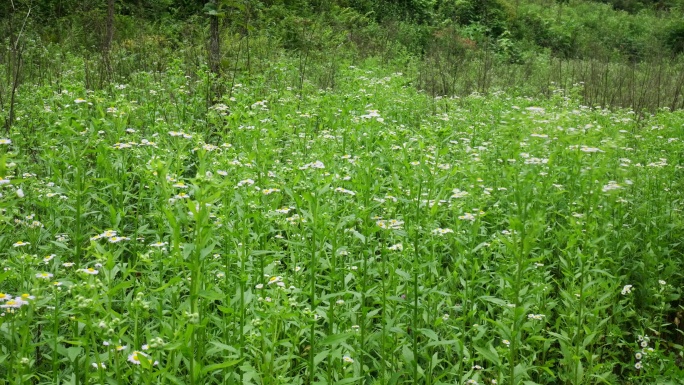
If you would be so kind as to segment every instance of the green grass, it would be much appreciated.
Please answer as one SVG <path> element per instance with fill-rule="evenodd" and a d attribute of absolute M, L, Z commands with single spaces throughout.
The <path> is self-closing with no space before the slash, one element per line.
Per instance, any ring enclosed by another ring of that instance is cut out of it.
<path fill-rule="evenodd" d="M 79 69 L 63 73 L 59 85 L 24 86 L 20 93 L 17 124 L 0 147 L 0 266 L 0 292 L 5 293 L 0 324 L 0 382 L 8 384 L 402 384 L 629 384 L 682 383 L 682 276 L 684 113 L 665 111 L 639 120 L 633 112 L 584 107 L 560 90 L 547 100 L 505 94 L 433 99 L 409 87 L 405 75 L 384 71 L 372 62 L 339 70 L 335 90 L 319 90 L 306 82 L 300 91 L 297 63 L 282 59 L 261 76 L 241 79 L 220 104 L 206 108 L 207 76 L 171 69 L 163 73 L 138 73 L 125 84 L 98 91 L 86 91 Z M 26 294 L 25 302 L 7 300 Z"/>

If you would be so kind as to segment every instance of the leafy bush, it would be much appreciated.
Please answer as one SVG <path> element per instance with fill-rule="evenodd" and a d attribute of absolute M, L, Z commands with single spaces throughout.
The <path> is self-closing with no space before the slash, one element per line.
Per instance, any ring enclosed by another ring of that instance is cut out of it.
<path fill-rule="evenodd" d="M 675 54 L 680 54 L 684 53 L 684 22 L 680 21 L 672 24 L 667 28 L 666 33 L 666 37 L 665 41 L 669 49 Z"/>

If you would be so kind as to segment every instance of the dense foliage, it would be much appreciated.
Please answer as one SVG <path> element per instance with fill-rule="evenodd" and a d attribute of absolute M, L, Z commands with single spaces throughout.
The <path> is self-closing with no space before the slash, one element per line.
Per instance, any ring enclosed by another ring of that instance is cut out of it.
<path fill-rule="evenodd" d="M 14 0 L 0 5 L 0 238 L 0 383 L 5 384 L 460 384 L 683 384 L 684 375 L 684 250 L 682 246 L 684 171 L 684 31 L 681 1 L 423 0 L 210 0 L 207 4 L 188 0 Z"/>
<path fill-rule="evenodd" d="M 19 101 L 17 129 L 0 140 L 2 158 L 0 316 L 0 374 L 9 384 L 62 383 L 311 384 L 315 383 L 542 384 L 656 383 L 683 378 L 681 334 L 683 267 L 681 242 L 684 142 L 682 113 L 662 113 L 640 121 L 634 113 L 584 107 L 561 89 L 548 101 L 505 94 L 435 99 L 405 86 L 405 75 L 380 69 L 374 61 L 340 70 L 336 90 L 323 91 L 308 82 L 299 88 L 299 62 L 280 57 L 263 74 L 250 79 L 241 75 L 223 101 L 207 108 L 205 96 L 212 87 L 203 69 L 190 77 L 176 67 L 164 72 L 139 72 L 128 81 L 96 92 L 85 88 L 82 59 L 72 58 L 57 92 L 52 84 L 27 86 Z"/>
<path fill-rule="evenodd" d="M 680 53 L 684 38 L 681 34 L 684 3 L 680 0 L 641 1 L 607 0 L 602 2 L 538 0 L 534 1 L 504 0 L 391 0 L 374 1 L 354 0 L 274 0 L 269 1 L 221 0 L 207 3 L 220 11 L 225 17 L 226 25 L 238 25 L 247 21 L 255 28 L 271 28 L 282 23 L 273 32 L 284 27 L 292 28 L 296 19 L 311 20 L 322 17 L 331 20 L 339 19 L 340 10 L 347 9 L 356 15 L 374 23 L 404 22 L 413 26 L 414 32 L 425 35 L 408 48 L 415 52 L 424 52 L 431 33 L 450 26 L 455 26 L 463 37 L 483 39 L 487 37 L 494 40 L 506 37 L 515 43 L 517 50 L 549 48 L 553 54 L 568 57 L 587 56 L 615 52 L 633 59 L 641 59 L 656 52 L 665 55 Z M 18 9 L 25 13 L 30 7 L 35 28 L 41 29 L 44 36 L 54 36 L 67 26 L 86 29 L 83 37 L 103 32 L 96 24 L 106 16 L 107 0 L 70 1 L 50 0 L 37 2 L 30 0 L 17 0 L 0 7 L 0 20 L 5 20 Z M 175 32 L 175 38 L 181 37 L 178 30 L 174 31 L 174 24 L 200 21 L 192 18 L 205 15 L 207 8 L 202 2 L 183 0 L 115 0 L 114 4 L 118 21 L 118 32 L 122 40 L 136 35 L 136 24 L 125 21 L 131 18 L 155 24 L 166 35 Z M 277 38 L 286 37 L 278 33 Z"/>

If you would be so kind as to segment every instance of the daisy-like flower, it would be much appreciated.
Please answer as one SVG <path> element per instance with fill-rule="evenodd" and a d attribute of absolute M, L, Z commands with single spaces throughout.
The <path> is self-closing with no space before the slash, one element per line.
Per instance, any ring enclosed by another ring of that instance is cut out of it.
<path fill-rule="evenodd" d="M 350 356 L 346 355 L 342 357 L 342 359 L 344 363 L 350 364 L 355 362 L 354 361 Z"/>
<path fill-rule="evenodd" d="M 113 230 L 109 229 L 111 230 L 107 230 L 101 234 L 102 237 L 106 237 L 109 238 L 117 236 L 117 231 Z"/>
<path fill-rule="evenodd" d="M 456 199 L 465 197 L 469 195 L 470 194 L 466 191 L 461 191 L 460 189 L 456 188 L 457 189 L 453 189 L 452 192 L 451 199 Z"/>
<path fill-rule="evenodd" d="M 589 147 L 585 145 L 583 145 L 580 147 L 580 151 L 587 153 L 605 152 L 601 150 L 601 149 L 593 147 Z"/>
<path fill-rule="evenodd" d="M 377 226 L 383 229 L 401 229 L 404 223 L 403 221 L 397 220 L 396 219 L 384 220 L 381 219 L 376 222 Z"/>
<path fill-rule="evenodd" d="M 96 369 L 106 369 L 106 365 L 103 363 L 98 363 L 95 362 L 91 363 L 91 366 Z"/>
<path fill-rule="evenodd" d="M 622 290 L 621 293 L 623 295 L 625 295 L 630 294 L 633 287 L 633 285 L 625 285 Z"/>
<path fill-rule="evenodd" d="M 117 243 L 125 240 L 129 240 L 131 239 L 127 237 L 123 237 L 113 236 L 114 237 L 110 237 L 109 240 L 110 243 Z"/>
<path fill-rule="evenodd" d="M 349 190 L 339 187 L 334 189 L 336 190 L 334 191 L 341 193 L 347 194 L 353 196 L 354 196 L 357 194 L 353 191 Z"/>
<path fill-rule="evenodd" d="M 613 191 L 614 190 L 620 189 L 623 187 L 620 185 L 615 181 L 609 181 L 608 184 L 607 184 L 602 187 L 602 191 L 605 192 Z"/>
<path fill-rule="evenodd" d="M 20 295 L 22 296 L 17 297 L 16 299 L 24 301 L 27 303 L 28 300 L 34 300 L 36 297 L 27 293 L 24 293 Z"/>
<path fill-rule="evenodd" d="M 306 164 L 298 168 L 301 170 L 310 169 L 308 168 L 319 169 L 325 169 L 325 166 L 323 162 L 319 161 L 314 161 L 316 162 Z"/>
<path fill-rule="evenodd" d="M 13 142 L 9 139 L 5 138 L 0 138 L 0 145 L 9 145 Z"/>
<path fill-rule="evenodd" d="M 398 243 L 388 247 L 388 250 L 393 251 L 402 251 L 403 249 L 403 245 L 402 243 Z"/>
<path fill-rule="evenodd" d="M 136 365 L 140 365 L 141 363 L 141 359 L 143 356 L 146 360 L 149 356 L 143 352 L 139 351 L 133 351 L 128 357 L 128 361 Z"/>
<path fill-rule="evenodd" d="M 52 255 L 49 255 L 43 258 L 43 260 L 46 264 L 47 263 L 56 257 L 56 255 L 54 254 L 50 254 Z"/>
<path fill-rule="evenodd" d="M 16 248 L 26 246 L 31 244 L 28 242 L 19 241 L 15 243 L 12 246 Z"/>
<path fill-rule="evenodd" d="M 78 104 L 85 103 L 86 101 L 86 100 L 82 98 L 78 98 L 74 100 L 74 103 Z"/>
<path fill-rule="evenodd" d="M 150 141 L 146 139 L 142 139 L 140 144 L 143 146 L 148 146 L 157 147 L 157 143 Z"/>
<path fill-rule="evenodd" d="M 35 276 L 36 278 L 41 279 L 49 279 L 53 277 L 53 274 L 47 272 L 43 272 L 41 273 L 37 273 Z"/>
<path fill-rule="evenodd" d="M 129 143 L 121 143 L 119 142 L 114 144 L 111 146 L 115 149 L 123 149 L 130 148 L 133 146 Z"/>
<path fill-rule="evenodd" d="M 247 185 L 252 185 L 255 183 L 254 180 L 250 179 L 246 179 L 238 182 L 237 187 L 241 187 Z"/>
<path fill-rule="evenodd" d="M 19 308 L 24 305 L 28 304 L 28 302 L 21 300 L 20 297 L 19 297 L 5 301 L 1 306 L 0 304 L 0 308 L 15 308 L 13 309 Z"/>
<path fill-rule="evenodd" d="M 67 268 L 72 267 L 75 265 L 73 262 L 66 262 L 62 264 L 62 266 Z"/>
<path fill-rule="evenodd" d="M 453 230 L 449 228 L 437 228 L 433 230 L 432 229 L 432 234 L 442 236 L 449 233 L 453 233 Z"/>
<path fill-rule="evenodd" d="M 92 275 L 96 275 L 100 272 L 99 271 L 93 268 L 88 268 L 86 269 L 80 269 L 77 271 L 87 274 Z"/>
<path fill-rule="evenodd" d="M 636 363 L 635 364 L 635 369 L 639 370 L 642 369 L 643 366 L 641 362 L 640 361 Z"/>
<path fill-rule="evenodd" d="M 9 300 L 13 298 L 9 295 L 5 293 L 0 292 L 0 302 L 4 302 Z"/>
<path fill-rule="evenodd" d="M 160 248 L 166 246 L 167 244 L 167 242 L 156 242 L 151 244 L 148 246 L 153 247 Z"/>
<path fill-rule="evenodd" d="M 306 222 L 306 219 L 297 214 L 293 214 L 295 215 L 286 218 L 286 222 L 287 221 L 291 224 L 295 224 L 299 222 Z"/>

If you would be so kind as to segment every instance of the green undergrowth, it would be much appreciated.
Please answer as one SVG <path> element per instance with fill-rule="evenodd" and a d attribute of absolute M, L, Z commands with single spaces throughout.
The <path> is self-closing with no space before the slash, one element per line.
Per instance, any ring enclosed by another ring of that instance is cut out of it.
<path fill-rule="evenodd" d="M 15 127 L 0 142 L 0 307 L 0 375 L 5 384 L 477 384 L 681 384 L 682 366 L 683 205 L 684 113 L 664 111 L 642 118 L 630 111 L 587 107 L 560 88 L 544 99 L 503 93 L 437 99 L 415 90 L 401 73 L 384 70 L 374 62 L 340 68 L 334 89 L 322 90 L 301 78 L 299 62 L 278 57 L 262 75 L 227 80 L 225 97 L 208 105 L 209 77 L 205 72 L 187 73 L 172 65 L 166 72 L 137 72 L 125 83 L 87 91 L 81 62 L 62 74 L 58 85 L 24 85 L 19 94 Z"/>

